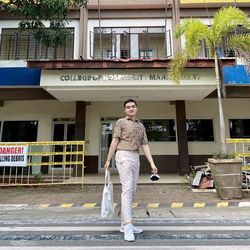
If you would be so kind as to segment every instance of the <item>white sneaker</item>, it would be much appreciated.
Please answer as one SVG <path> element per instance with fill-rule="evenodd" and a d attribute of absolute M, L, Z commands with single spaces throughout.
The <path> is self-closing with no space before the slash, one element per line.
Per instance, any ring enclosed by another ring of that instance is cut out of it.
<path fill-rule="evenodd" d="M 130 224 L 125 224 L 124 227 L 124 240 L 130 242 L 135 241 L 135 237 L 134 236 L 132 224 L 128 223 Z"/>
<path fill-rule="evenodd" d="M 133 233 L 135 234 L 139 234 L 143 232 L 143 229 L 135 226 L 132 224 Z M 124 226 L 122 223 L 120 230 L 121 233 L 124 233 Z"/>

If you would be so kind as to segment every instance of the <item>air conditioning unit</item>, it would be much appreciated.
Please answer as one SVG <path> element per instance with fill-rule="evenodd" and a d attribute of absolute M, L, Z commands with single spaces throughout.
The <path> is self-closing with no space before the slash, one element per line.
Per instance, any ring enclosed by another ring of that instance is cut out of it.
<path fill-rule="evenodd" d="M 149 58 L 153 58 L 153 50 L 151 49 L 147 50 L 140 50 L 140 58 L 145 59 Z"/>

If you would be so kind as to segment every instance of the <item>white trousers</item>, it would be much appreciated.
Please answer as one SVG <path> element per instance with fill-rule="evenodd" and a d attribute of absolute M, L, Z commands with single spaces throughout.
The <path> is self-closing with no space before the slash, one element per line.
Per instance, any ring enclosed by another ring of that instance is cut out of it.
<path fill-rule="evenodd" d="M 130 222 L 132 222 L 132 208 L 133 198 L 135 197 L 137 184 L 139 173 L 140 164 L 139 159 L 139 155 L 137 152 L 131 151 L 122 150 L 118 150 L 116 153 L 116 157 L 115 158 L 116 162 L 116 166 L 118 170 L 119 174 L 120 182 L 122 186 L 121 203 L 121 216 L 123 223 Z"/>

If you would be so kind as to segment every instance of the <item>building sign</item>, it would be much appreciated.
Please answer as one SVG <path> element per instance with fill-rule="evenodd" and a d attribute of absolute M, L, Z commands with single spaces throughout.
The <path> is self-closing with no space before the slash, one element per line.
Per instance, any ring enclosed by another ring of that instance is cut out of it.
<path fill-rule="evenodd" d="M 18 166 L 25 167 L 27 164 L 27 158 L 28 146 L 10 146 L 6 145 L 4 146 L 0 146 L 0 166 L 14 166 L 14 167 Z"/>
<path fill-rule="evenodd" d="M 216 81 L 214 69 L 198 69 L 187 69 L 183 72 L 179 85 L 169 79 L 167 69 L 107 69 L 103 70 L 89 69 L 42 70 L 41 79 L 41 86 L 48 92 L 57 99 L 61 101 L 119 101 L 125 97 L 133 95 L 139 100 L 201 100 L 216 89 Z"/>
<path fill-rule="evenodd" d="M 180 0 L 180 3 L 183 4 L 187 4 L 204 3 L 202 4 L 209 3 L 250 3 L 250 0 Z"/>
<path fill-rule="evenodd" d="M 173 86 L 174 82 L 169 79 L 168 75 L 167 70 L 156 70 L 152 71 L 148 70 L 124 70 L 99 70 L 101 71 L 93 70 L 63 70 L 57 71 L 53 70 L 43 70 L 41 78 L 41 86 L 47 87 L 48 86 L 60 87 L 67 86 L 80 86 L 84 87 L 93 86 L 97 87 L 110 86 L 143 86 L 160 85 L 167 86 L 165 85 Z M 198 70 L 191 70 L 184 72 L 181 78 L 180 84 L 188 85 L 189 84 L 199 85 L 200 84 L 214 84 L 215 80 L 215 75 L 214 70 L 200 69 Z"/>
<path fill-rule="evenodd" d="M 1 67 L 1 64 L 0 67 L 0 86 L 10 86 L 29 85 L 39 85 L 40 81 L 41 69 L 37 68 L 16 67 Z"/>
<path fill-rule="evenodd" d="M 224 66 L 223 69 L 223 75 L 224 83 L 227 84 L 245 84 L 250 85 L 250 73 L 249 73 L 244 65 L 237 65 L 235 66 Z"/>
<path fill-rule="evenodd" d="M 109 74 L 99 75 L 81 74 L 75 75 L 77 74 L 64 74 L 60 76 L 60 80 L 64 82 L 71 81 L 82 81 L 80 82 L 92 81 L 96 82 L 97 81 L 144 81 L 142 80 L 149 81 L 169 80 L 167 74 L 151 73 L 153 74 L 142 75 L 144 74 Z M 187 74 L 182 76 L 181 80 L 199 80 L 200 78 L 200 74 L 196 73 L 192 74 Z"/>

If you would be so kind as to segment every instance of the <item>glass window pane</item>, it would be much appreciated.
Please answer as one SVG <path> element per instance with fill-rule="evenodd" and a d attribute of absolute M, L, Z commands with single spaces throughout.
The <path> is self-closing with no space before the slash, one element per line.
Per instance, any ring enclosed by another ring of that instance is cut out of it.
<path fill-rule="evenodd" d="M 74 140 L 75 130 L 75 124 L 68 124 L 67 137 L 67 141 L 73 141 Z"/>
<path fill-rule="evenodd" d="M 231 119 L 229 120 L 230 138 L 250 138 L 250 119 Z"/>
<path fill-rule="evenodd" d="M 65 125 L 63 124 L 54 124 L 54 128 L 53 141 L 64 141 L 64 129 Z"/>
<path fill-rule="evenodd" d="M 4 121 L 3 124 L 2 141 L 5 142 L 28 142 L 37 141 L 37 134 L 38 122 L 36 121 Z"/>
<path fill-rule="evenodd" d="M 187 131 L 188 141 L 214 141 L 213 124 L 211 119 L 191 119 L 186 121 L 187 127 Z"/>
<path fill-rule="evenodd" d="M 148 140 L 151 141 L 176 141 L 176 136 L 174 128 L 175 126 L 175 121 L 172 119 L 153 119 L 151 120 L 144 120 L 142 121 L 145 127 L 147 134 Z"/>

